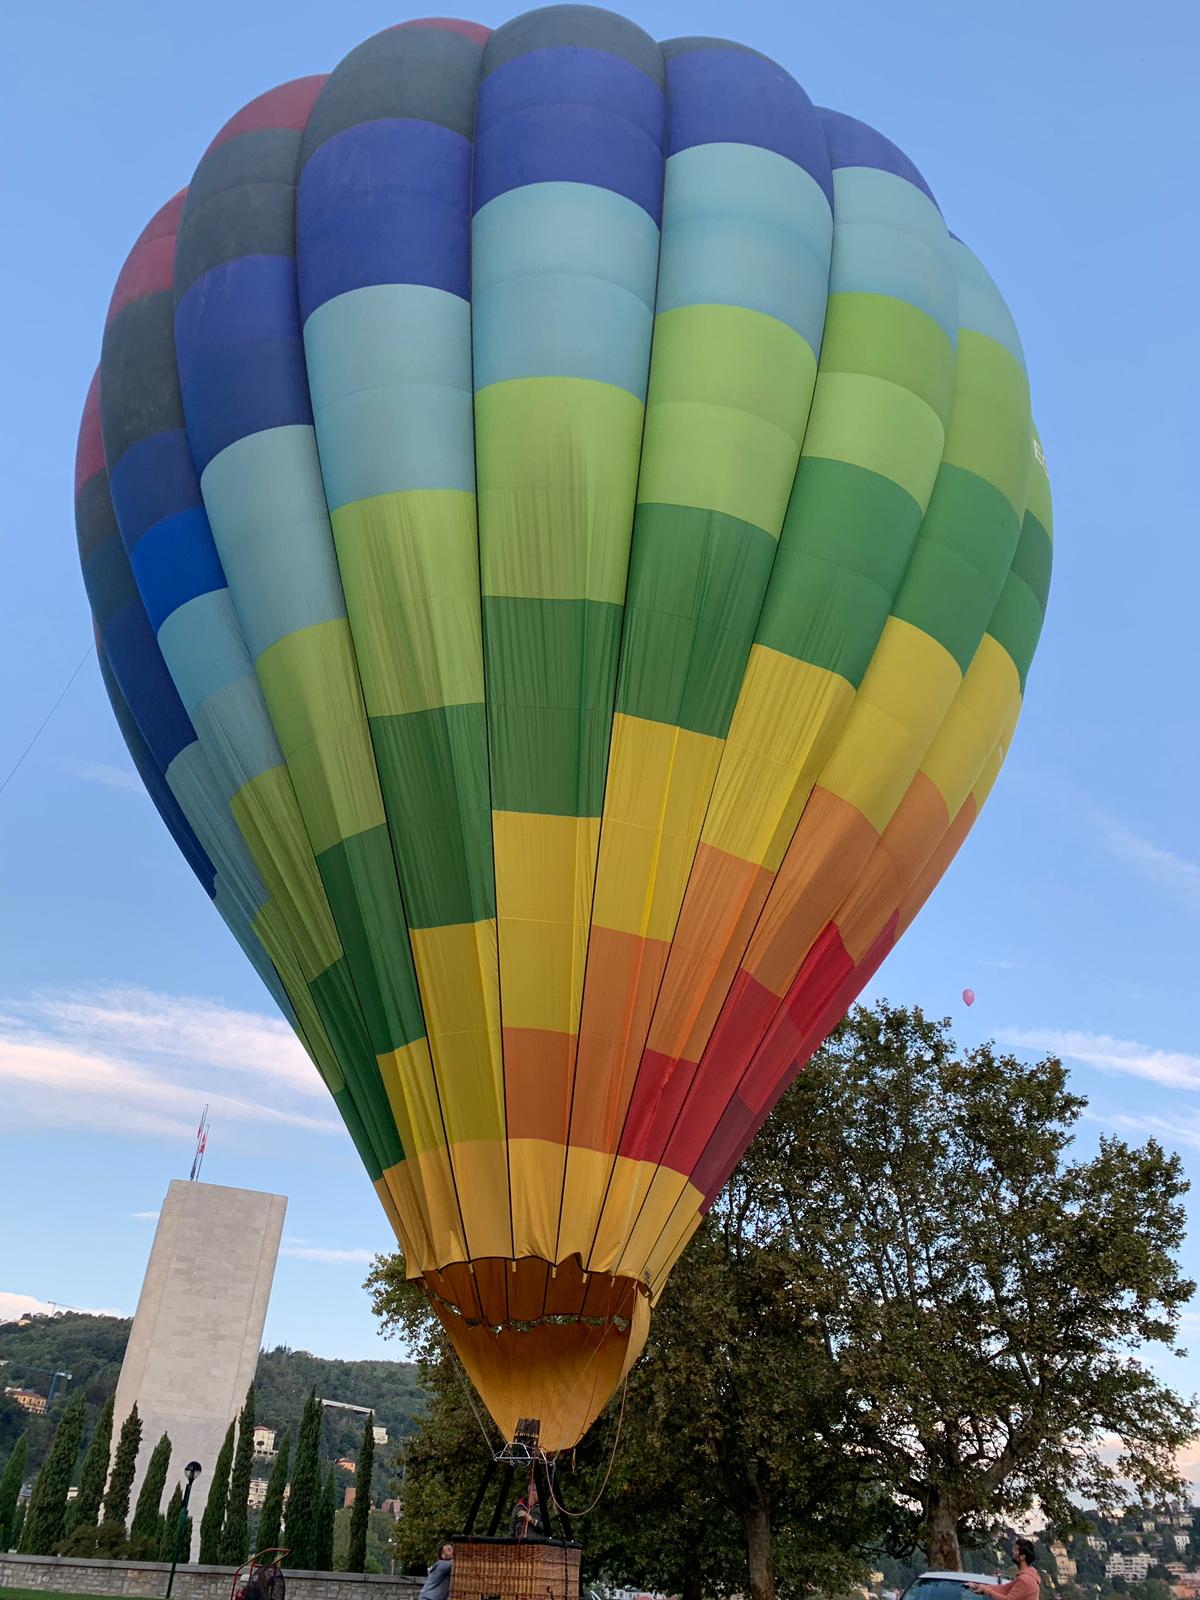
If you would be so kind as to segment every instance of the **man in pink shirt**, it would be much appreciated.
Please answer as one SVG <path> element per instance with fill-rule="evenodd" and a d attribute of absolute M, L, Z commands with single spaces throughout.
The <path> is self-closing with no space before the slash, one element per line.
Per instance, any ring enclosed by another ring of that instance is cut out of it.
<path fill-rule="evenodd" d="M 1017 1538 L 1010 1553 L 1017 1570 L 1016 1577 L 1009 1582 L 996 1584 L 970 1583 L 965 1586 L 976 1593 L 988 1597 L 992 1600 L 1038 1600 L 1040 1585 L 1040 1575 L 1034 1566 L 1035 1548 L 1032 1542 L 1025 1538 Z"/>

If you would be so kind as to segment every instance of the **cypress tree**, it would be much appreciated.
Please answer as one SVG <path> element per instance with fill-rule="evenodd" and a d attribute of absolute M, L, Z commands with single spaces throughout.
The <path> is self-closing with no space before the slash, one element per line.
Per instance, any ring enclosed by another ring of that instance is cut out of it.
<path fill-rule="evenodd" d="M 27 1517 L 27 1501 L 18 1501 L 10 1538 L 11 1547 L 19 1550 L 25 1522 Z"/>
<path fill-rule="evenodd" d="M 138 1452 L 142 1447 L 142 1420 L 138 1415 L 138 1403 L 134 1399 L 133 1408 L 122 1423 L 122 1429 L 117 1436 L 117 1449 L 109 1476 L 109 1487 L 104 1495 L 104 1522 L 124 1527 L 130 1511 L 130 1494 L 133 1489 L 133 1478 L 138 1468 Z"/>
<path fill-rule="evenodd" d="M 0 1478 L 0 1552 L 6 1552 L 16 1541 L 16 1512 L 20 1489 L 24 1478 L 27 1459 L 27 1436 L 22 1434 L 10 1454 L 3 1474 Z"/>
<path fill-rule="evenodd" d="M 200 1541 L 199 1564 L 219 1565 L 222 1557 L 222 1536 L 229 1493 L 229 1481 L 235 1442 L 235 1421 L 231 1421 L 229 1425 L 214 1468 L 212 1483 L 200 1526 Z"/>
<path fill-rule="evenodd" d="M 336 1509 L 336 1491 L 335 1470 L 331 1463 L 326 1475 L 319 1510 L 316 1546 L 314 1554 L 315 1569 L 322 1572 L 333 1571 L 333 1552 Z"/>
<path fill-rule="evenodd" d="M 103 1523 L 117 1525 L 124 1528 L 128 1517 L 131 1492 L 142 1437 L 142 1423 L 135 1403 L 122 1425 L 103 1506 Z"/>
<path fill-rule="evenodd" d="M 367 1534 L 373 1472 L 374 1438 L 373 1412 L 367 1416 L 355 1474 L 356 1486 L 350 1525 L 346 1571 L 365 1572 Z"/>
<path fill-rule="evenodd" d="M 96 1427 L 84 1458 L 77 1497 L 69 1504 L 67 1516 L 68 1531 L 78 1527 L 91 1527 L 98 1524 L 110 1457 L 115 1396 L 110 1396 L 101 1411 Z"/>
<path fill-rule="evenodd" d="M 169 1436 L 164 1432 L 151 1454 L 144 1480 L 140 1490 L 130 1531 L 130 1539 L 158 1542 L 158 1518 L 171 1455 L 171 1442 Z"/>
<path fill-rule="evenodd" d="M 64 1536 L 68 1489 L 81 1443 L 86 1411 L 84 1391 L 79 1388 L 64 1408 L 48 1455 L 35 1482 L 20 1545 L 21 1552 L 40 1555 L 52 1554 Z"/>
<path fill-rule="evenodd" d="M 255 1394 L 251 1384 L 239 1418 L 237 1443 L 230 1484 L 229 1497 L 222 1537 L 222 1564 L 237 1566 L 244 1561 L 249 1551 L 249 1522 L 248 1509 L 249 1489 L 253 1460 L 253 1437 L 255 1421 Z"/>
<path fill-rule="evenodd" d="M 189 1563 L 192 1559 L 191 1555 L 194 1534 L 193 1517 L 189 1514 L 186 1520 L 180 1555 L 181 1564 Z"/>
<path fill-rule="evenodd" d="M 256 1542 L 259 1550 L 275 1549 L 281 1547 L 284 1497 L 288 1479 L 290 1444 L 289 1432 L 285 1431 L 279 1444 L 277 1454 L 270 1473 L 258 1527 Z"/>
<path fill-rule="evenodd" d="M 174 1551 L 174 1544 L 182 1507 L 183 1492 L 181 1483 L 177 1483 L 170 1499 L 161 1532 L 157 1559 L 161 1562 L 170 1562 Z"/>
<path fill-rule="evenodd" d="M 289 1564 L 293 1569 L 313 1570 L 321 1490 L 319 1450 L 320 1446 L 321 1408 L 313 1387 L 306 1402 L 300 1425 L 286 1521 L 286 1537 L 290 1550 Z"/>

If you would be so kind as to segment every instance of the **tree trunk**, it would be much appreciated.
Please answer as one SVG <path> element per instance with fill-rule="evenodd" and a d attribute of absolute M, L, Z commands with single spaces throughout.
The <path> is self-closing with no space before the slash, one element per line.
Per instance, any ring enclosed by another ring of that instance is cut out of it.
<path fill-rule="evenodd" d="M 957 1571 L 962 1569 L 957 1528 L 958 1519 L 954 1507 L 934 1492 L 928 1505 L 924 1527 L 924 1542 L 928 1567 L 933 1570 Z"/>
<path fill-rule="evenodd" d="M 689 1562 L 683 1576 L 680 1595 L 680 1600 L 703 1600 L 703 1578 L 699 1566 Z"/>
<path fill-rule="evenodd" d="M 758 1499 L 743 1509 L 750 1582 L 750 1600 L 774 1600 L 774 1577 L 769 1508 L 764 1500 Z"/>

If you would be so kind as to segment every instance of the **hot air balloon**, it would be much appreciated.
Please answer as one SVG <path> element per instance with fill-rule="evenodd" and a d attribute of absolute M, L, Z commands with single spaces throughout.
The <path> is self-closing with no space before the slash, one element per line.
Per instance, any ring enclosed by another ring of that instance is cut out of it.
<path fill-rule="evenodd" d="M 577 1441 L 637 1357 L 670 1269 L 771 1107 L 914 918 L 972 826 L 1006 756 L 1042 622 L 1051 566 L 1050 495 L 1018 335 L 999 293 L 906 155 L 870 126 L 813 104 L 791 75 L 758 52 L 712 38 L 657 42 L 629 21 L 592 7 L 550 6 L 494 30 L 437 18 L 371 37 L 328 75 L 286 83 L 238 111 L 137 241 L 116 283 L 78 446 L 76 527 L 105 683 L 137 768 L 179 847 L 302 1041 L 340 1110 L 405 1255 L 502 1432 L 535 1417 L 548 1451 Z"/>
<path fill-rule="evenodd" d="M 965 988 L 962 992 L 962 998 L 964 1002 L 968 1007 L 973 1006 L 976 998 L 975 991 L 970 988 Z"/>

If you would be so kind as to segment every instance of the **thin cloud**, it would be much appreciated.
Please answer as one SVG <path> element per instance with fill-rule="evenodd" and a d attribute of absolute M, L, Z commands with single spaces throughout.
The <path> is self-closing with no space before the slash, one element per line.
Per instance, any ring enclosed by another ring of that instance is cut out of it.
<path fill-rule="evenodd" d="M 80 1127 L 125 1135 L 192 1140 L 200 1106 L 208 1102 L 212 1124 L 253 1123 L 290 1127 L 325 1134 L 342 1132 L 340 1123 L 312 1103 L 326 1093 L 315 1070 L 283 1022 L 223 1007 L 211 1001 L 153 994 L 145 989 L 126 988 L 40 995 L 24 1000 L 0 1000 L 0 1097 L 16 1124 L 27 1127 Z"/>
<path fill-rule="evenodd" d="M 93 1316 L 124 1317 L 128 1313 L 114 1308 L 88 1309 L 46 1302 L 34 1296 L 0 1290 L 0 1322 L 16 1320 L 23 1315 L 31 1314 L 50 1315 L 55 1312 L 74 1311 Z"/>
<path fill-rule="evenodd" d="M 1057 813 L 1074 830 L 1082 823 L 1098 845 L 1112 858 L 1133 871 L 1150 886 L 1170 894 L 1194 912 L 1200 913 L 1200 863 L 1161 845 L 1104 807 L 1096 805 L 1081 786 L 1056 772 L 1024 770 L 1013 774 L 1012 782 L 1031 799 Z"/>
<path fill-rule="evenodd" d="M 1156 887 L 1164 889 L 1178 897 L 1193 911 L 1200 912 L 1200 864 L 1162 847 L 1130 827 L 1120 819 L 1094 807 L 1090 813 L 1090 820 L 1100 842 L 1113 858 L 1132 868 L 1146 881 Z"/>
<path fill-rule="evenodd" d="M 1009 959 L 991 959 L 981 958 L 978 964 L 984 967 L 1001 970 L 1017 970 L 1024 967 L 1025 963 Z"/>
<path fill-rule="evenodd" d="M 1151 1137 L 1165 1145 L 1200 1150 L 1200 1124 L 1194 1118 L 1160 1117 L 1112 1111 L 1106 1114 L 1088 1110 L 1084 1114 L 1085 1118 L 1110 1130 L 1115 1129 L 1133 1134 Z"/>
<path fill-rule="evenodd" d="M 92 1047 L 166 1057 L 275 1080 L 302 1095 L 323 1100 L 327 1091 L 291 1028 L 282 1019 L 230 1008 L 204 998 L 161 995 L 132 984 L 91 990 L 39 993 L 27 1002 L 0 1002 L 0 1015 L 24 1016 L 57 1034 L 85 1038 Z"/>
<path fill-rule="evenodd" d="M 367 1249 L 352 1249 L 330 1248 L 284 1242 L 280 1254 L 291 1258 L 331 1264 L 356 1263 L 366 1264 L 373 1261 L 378 1252 Z"/>
<path fill-rule="evenodd" d="M 148 1221 L 158 1221 L 160 1214 L 158 1210 L 138 1211 L 129 1214 L 133 1220 Z"/>
<path fill-rule="evenodd" d="M 1200 1055 L 1159 1049 L 1135 1041 L 1123 1040 L 1109 1035 L 1074 1030 L 1005 1028 L 998 1031 L 998 1040 L 1009 1047 L 1050 1054 L 1104 1071 L 1143 1078 L 1167 1087 L 1192 1091 L 1200 1091 Z"/>
<path fill-rule="evenodd" d="M 145 794 L 145 789 L 139 776 L 133 769 L 102 763 L 74 762 L 69 764 L 69 770 L 80 779 L 110 787 L 120 788 L 140 794 Z"/>

